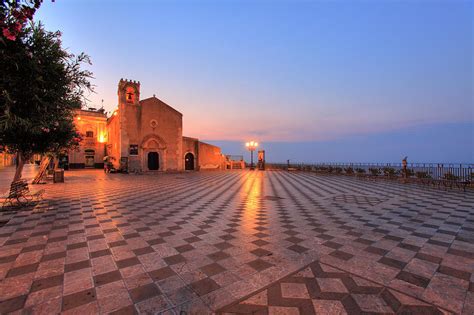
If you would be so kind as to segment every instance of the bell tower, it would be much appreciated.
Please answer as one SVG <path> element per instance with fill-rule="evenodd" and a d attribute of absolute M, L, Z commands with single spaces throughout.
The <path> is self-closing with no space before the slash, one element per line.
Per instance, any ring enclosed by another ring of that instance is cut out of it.
<path fill-rule="evenodd" d="M 134 170 L 134 163 L 133 159 L 138 157 L 130 157 L 130 148 L 138 143 L 139 133 L 138 121 L 137 117 L 139 117 L 141 108 L 140 106 L 140 82 L 125 79 L 120 79 L 118 86 L 118 114 L 120 134 L 120 167 L 130 170 Z"/>
<path fill-rule="evenodd" d="M 125 79 L 120 79 L 118 86 L 118 100 L 120 105 L 139 105 L 140 87 L 140 82 Z"/>

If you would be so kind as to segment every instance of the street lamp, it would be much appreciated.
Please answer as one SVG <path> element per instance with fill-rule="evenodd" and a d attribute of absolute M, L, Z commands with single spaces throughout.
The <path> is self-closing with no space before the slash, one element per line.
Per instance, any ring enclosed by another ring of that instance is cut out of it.
<path fill-rule="evenodd" d="M 251 161 L 250 170 L 254 170 L 253 161 L 253 150 L 254 152 L 258 145 L 258 142 L 252 141 L 248 142 L 246 144 L 247 149 L 251 152 Z"/>

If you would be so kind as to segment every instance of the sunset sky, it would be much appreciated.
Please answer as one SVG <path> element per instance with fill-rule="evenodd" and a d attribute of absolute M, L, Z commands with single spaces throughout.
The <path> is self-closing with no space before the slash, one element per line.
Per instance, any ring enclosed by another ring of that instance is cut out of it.
<path fill-rule="evenodd" d="M 35 18 L 42 21 L 48 30 L 62 30 L 64 46 L 74 53 L 85 52 L 91 56 L 96 93 L 89 96 L 92 106 L 99 107 L 103 98 L 106 110 L 115 109 L 117 102 L 117 84 L 120 77 L 141 81 L 141 98 L 155 95 L 184 114 L 184 134 L 206 140 L 241 143 L 249 138 L 268 143 L 284 142 L 321 143 L 348 141 L 354 137 L 366 137 L 374 140 L 382 134 L 393 135 L 413 130 L 451 126 L 448 135 L 466 144 L 453 159 L 463 162 L 473 158 L 474 119 L 473 84 L 473 6 L 471 1 L 200 1 L 116 1 L 58 0 L 53 3 L 46 0 Z M 432 145 L 431 159 L 437 150 L 438 133 L 417 140 Z"/>

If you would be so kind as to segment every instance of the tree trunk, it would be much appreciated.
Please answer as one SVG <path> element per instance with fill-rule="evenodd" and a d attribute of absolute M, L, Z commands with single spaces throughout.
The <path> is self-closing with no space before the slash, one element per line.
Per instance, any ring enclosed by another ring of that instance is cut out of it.
<path fill-rule="evenodd" d="M 59 160 L 58 155 L 54 155 L 53 160 L 54 158 L 54 170 L 57 170 L 59 167 Z"/>
<path fill-rule="evenodd" d="M 17 154 L 17 159 L 15 175 L 14 174 L 13 182 L 20 180 L 22 176 L 22 173 L 25 161 L 23 154 L 21 151 L 18 151 Z"/>

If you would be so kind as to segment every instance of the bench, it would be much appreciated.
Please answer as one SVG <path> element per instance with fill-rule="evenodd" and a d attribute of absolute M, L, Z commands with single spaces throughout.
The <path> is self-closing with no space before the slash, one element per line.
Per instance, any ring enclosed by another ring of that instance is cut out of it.
<path fill-rule="evenodd" d="M 41 199 L 44 192 L 44 189 L 38 191 L 34 193 L 30 192 L 27 181 L 19 179 L 21 180 L 14 181 L 10 186 L 9 194 L 4 200 L 2 208 L 8 207 L 19 206 L 19 207 L 26 206 Z"/>

